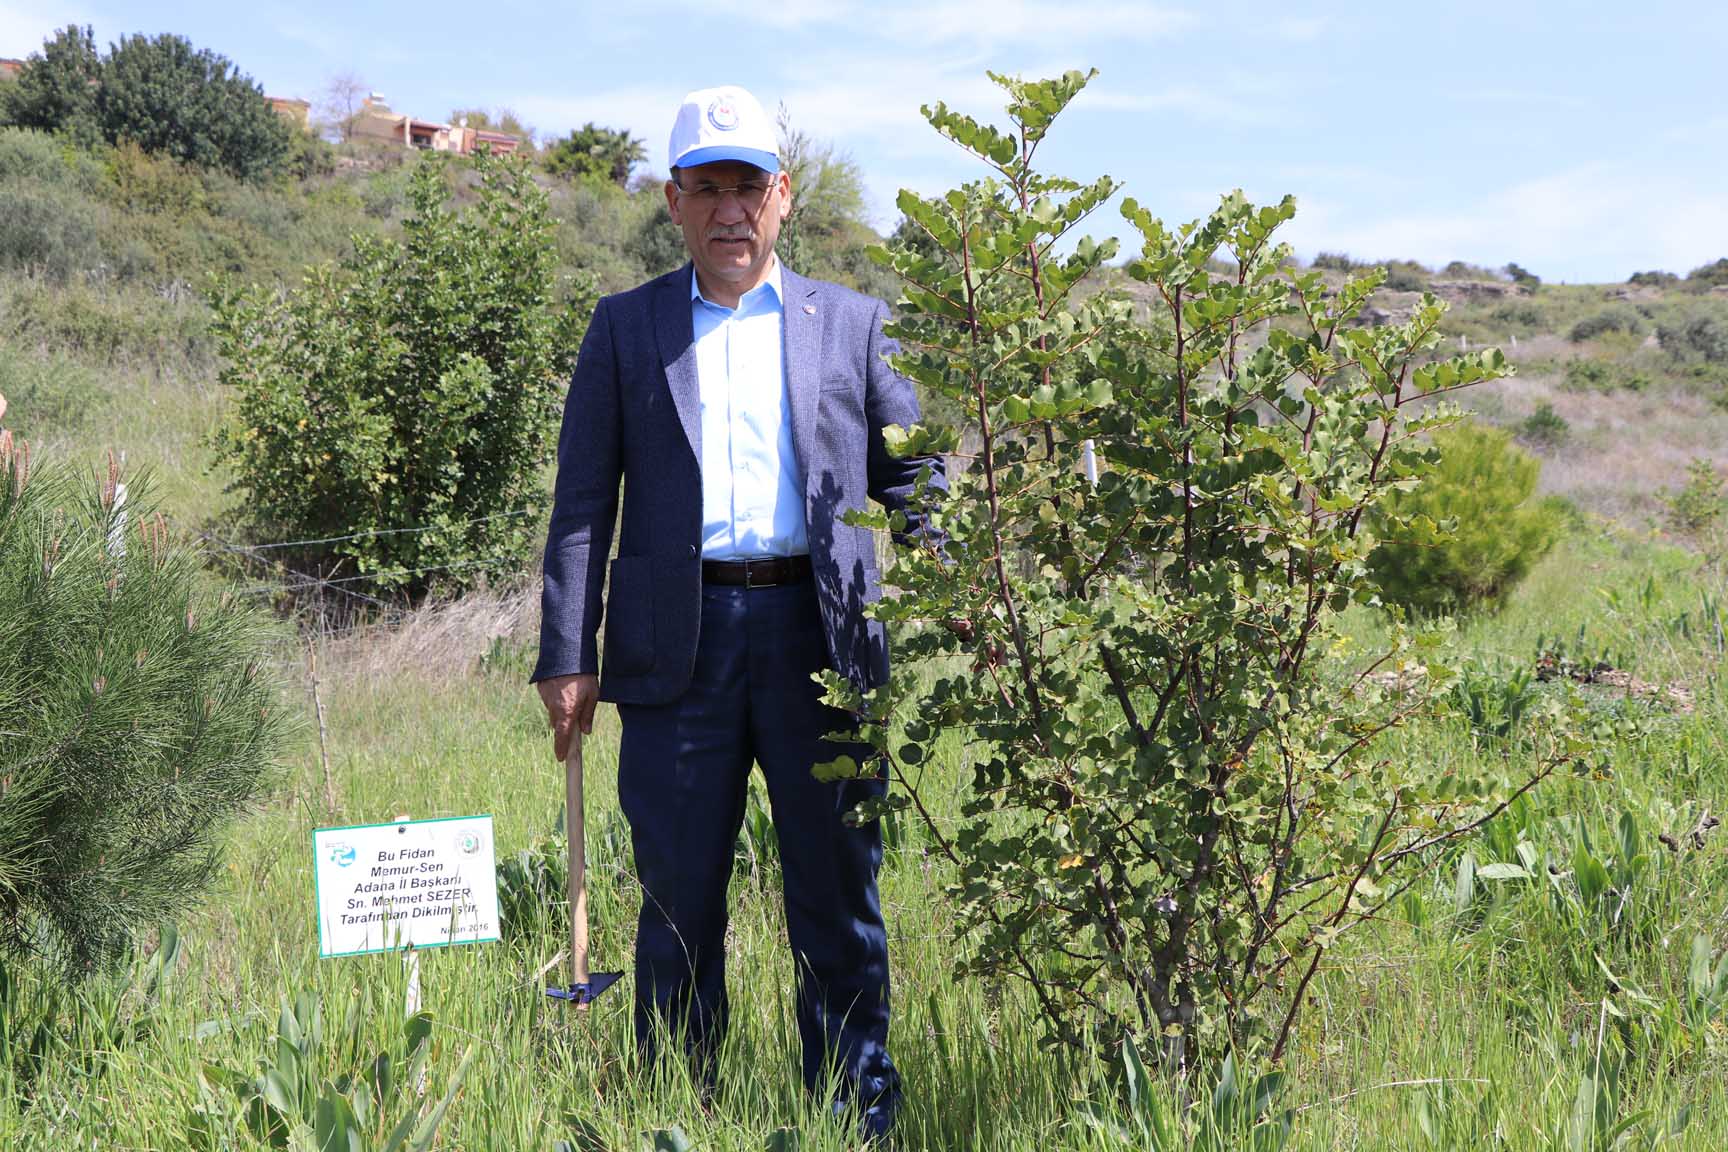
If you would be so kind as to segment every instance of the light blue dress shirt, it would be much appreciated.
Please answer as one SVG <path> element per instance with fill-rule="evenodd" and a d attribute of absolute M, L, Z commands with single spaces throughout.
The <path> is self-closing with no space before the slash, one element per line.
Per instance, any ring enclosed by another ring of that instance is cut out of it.
<path fill-rule="evenodd" d="M 783 352 L 783 294 L 780 268 L 777 258 L 765 282 L 743 295 L 736 310 L 710 302 L 702 294 L 692 268 L 691 304 L 700 400 L 703 501 L 702 556 L 708 560 L 804 554 L 808 551 L 805 515 L 793 438 Z"/>

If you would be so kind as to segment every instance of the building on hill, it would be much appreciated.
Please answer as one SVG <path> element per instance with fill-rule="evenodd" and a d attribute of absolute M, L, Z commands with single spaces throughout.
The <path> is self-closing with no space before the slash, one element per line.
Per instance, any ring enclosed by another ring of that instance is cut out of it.
<path fill-rule="evenodd" d="M 265 98 L 271 109 L 293 126 L 304 132 L 310 130 L 310 103 L 306 100 L 266 96 Z"/>
<path fill-rule="evenodd" d="M 19 59 L 5 58 L 0 58 L 0 80 L 16 79 L 24 66 L 25 61 Z"/>
<path fill-rule="evenodd" d="M 366 98 L 354 122 L 353 136 L 398 142 L 406 147 L 468 155 L 485 145 L 495 154 L 511 154 L 522 146 L 521 138 L 511 134 L 416 119 L 410 116 L 393 112 L 376 93 Z"/>

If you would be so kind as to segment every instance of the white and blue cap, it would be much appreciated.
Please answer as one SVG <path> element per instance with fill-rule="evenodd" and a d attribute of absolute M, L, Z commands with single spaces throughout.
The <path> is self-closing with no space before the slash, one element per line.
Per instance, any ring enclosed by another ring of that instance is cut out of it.
<path fill-rule="evenodd" d="M 774 126 L 756 99 L 746 90 L 736 85 L 695 90 L 683 97 L 669 139 L 669 165 L 675 169 L 725 161 L 741 161 L 771 173 L 779 171 L 778 144 Z"/>

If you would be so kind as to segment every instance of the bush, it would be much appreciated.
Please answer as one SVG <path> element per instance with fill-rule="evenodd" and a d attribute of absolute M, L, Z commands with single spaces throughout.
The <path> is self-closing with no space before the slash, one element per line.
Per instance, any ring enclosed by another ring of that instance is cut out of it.
<path fill-rule="evenodd" d="M 101 263 L 101 252 L 95 237 L 99 219 L 99 207 L 75 192 L 16 186 L 0 186 L 0 268 L 22 271 L 61 281 L 88 272 Z"/>
<path fill-rule="evenodd" d="M 0 130 L 0 184 L 14 182 L 36 188 L 55 187 L 89 195 L 100 194 L 105 184 L 105 175 L 100 164 L 87 152 L 39 131 L 12 128 Z"/>
<path fill-rule="evenodd" d="M 1391 290 L 1420 292 L 1428 290 L 1431 274 L 1426 267 L 1413 261 L 1403 260 L 1395 260 L 1387 263 L 1387 275 L 1384 286 Z"/>
<path fill-rule="evenodd" d="M 0 757 L 7 783 L 0 790 L 0 948 L 84 971 L 120 958 L 137 932 L 189 905 L 210 879 L 227 824 L 257 797 L 282 746 L 284 717 L 264 665 L 264 624 L 250 611 L 200 595 L 198 557 L 171 538 L 138 484 L 123 503 L 112 463 L 104 482 L 78 484 L 60 470 L 30 472 L 27 447 L 0 432 L 0 650 L 7 652 L 4 692 L 0 692 Z"/>
<path fill-rule="evenodd" d="M 1710 364 L 1728 364 L 1728 320 L 1710 311 L 1696 311 L 1659 325 L 1658 336 L 1663 348 L 1681 361 L 1703 361 Z"/>
<path fill-rule="evenodd" d="M 1686 279 L 1692 283 L 1705 286 L 1728 285 L 1728 256 L 1695 268 L 1689 273 Z"/>
<path fill-rule="evenodd" d="M 1519 424 L 1518 438 L 1537 447 L 1551 448 L 1565 441 L 1570 435 L 1570 424 L 1557 413 L 1549 402 L 1544 401 Z"/>
<path fill-rule="evenodd" d="M 1488 315 L 1496 322 L 1518 328 L 1528 332 L 1540 329 L 1547 323 L 1546 315 L 1538 305 L 1525 301 L 1510 301 L 1495 305 Z"/>
<path fill-rule="evenodd" d="M 1566 391 L 1581 392 L 1611 392 L 1622 388 L 1634 392 L 1642 391 L 1649 387 L 1651 381 L 1648 375 L 1621 362 L 1613 360 L 1580 357 L 1564 362 L 1562 386 Z"/>
<path fill-rule="evenodd" d="M 1449 680 L 1438 633 L 1401 629 L 1359 669 L 1336 667 L 1338 613 L 1371 597 L 1364 523 L 1429 457 L 1408 420 L 1424 397 L 1509 374 L 1497 350 L 1435 360 L 1444 303 L 1423 299 L 1403 325 L 1361 324 L 1380 272 L 1334 286 L 1318 271 L 1293 271 L 1276 231 L 1295 214 L 1293 199 L 1261 207 L 1232 192 L 1208 218 L 1169 227 L 1131 200 L 1120 207 L 1143 246 L 1122 272 L 1146 286 L 1138 298 L 1093 289 L 1116 245 L 1077 237 L 1078 229 L 1116 190 L 1110 178 L 1074 183 L 1033 169 L 1051 122 L 1089 79 L 1078 72 L 1040 83 L 1002 77 L 1012 123 L 999 130 L 934 103 L 925 116 L 989 175 L 930 199 L 902 191 L 898 205 L 930 241 L 877 253 L 904 282 L 895 368 L 964 412 L 974 441 L 945 491 L 919 484 L 911 496 L 946 535 L 908 537 L 902 511 L 852 511 L 849 526 L 898 532 L 892 596 L 867 609 L 891 629 L 898 659 L 885 686 L 869 693 L 828 672 L 828 701 L 860 715 L 892 778 L 889 794 L 853 813 L 926 812 L 925 779 L 953 788 L 948 772 L 925 770 L 939 746 L 959 734 L 970 766 L 956 818 L 924 819 L 920 829 L 949 865 L 969 974 L 1020 981 L 1055 1036 L 1093 1053 L 1102 1041 L 1146 1045 L 1173 1074 L 1285 1051 L 1314 974 L 1340 934 L 1383 915 L 1420 873 L 1427 848 L 1458 838 L 1520 782 L 1533 786 L 1565 757 L 1545 714 L 1505 761 L 1441 771 L 1376 741 Z M 1362 675 L 1382 662 L 1423 680 L 1411 700 L 1342 689 L 1332 675 Z M 922 426 L 886 430 L 885 448 L 903 458 L 954 450 L 956 433 Z M 1088 440 L 1103 463 L 1094 489 L 1081 466 Z M 1232 334 L 1258 325 L 1266 341 L 1246 352 Z M 816 771 L 841 779 L 863 767 L 845 758 Z"/>
<path fill-rule="evenodd" d="M 1673 273 L 1660 270 L 1634 272 L 1628 279 L 1629 285 L 1663 288 L 1673 287 L 1680 282 L 1680 277 Z"/>
<path fill-rule="evenodd" d="M 520 161 L 481 157 L 478 200 L 459 212 L 447 207 L 443 165 L 429 162 L 415 168 L 409 190 L 411 209 L 400 238 L 356 237 L 354 254 L 338 266 L 316 269 L 284 300 L 271 289 L 221 289 L 212 322 L 234 406 L 217 448 L 234 472 L 251 532 L 278 541 L 348 537 L 283 557 L 323 577 L 359 577 L 417 598 L 434 586 L 469 587 L 487 573 L 520 572 L 531 552 L 561 397 L 590 301 L 563 299 L 558 291 L 546 198 Z"/>
<path fill-rule="evenodd" d="M 1386 601 L 1423 614 L 1452 613 L 1495 605 L 1555 543 L 1563 521 L 1553 504 L 1532 500 L 1540 470 L 1539 461 L 1513 445 L 1505 432 L 1468 423 L 1435 432 L 1433 439 L 1439 457 L 1413 490 L 1396 495 L 1375 522 L 1381 541 L 1370 557 L 1370 567 Z"/>
<path fill-rule="evenodd" d="M 1645 329 L 1644 319 L 1632 307 L 1618 306 L 1605 309 L 1575 323 L 1567 334 L 1570 342 L 1581 343 L 1608 333 L 1624 333 L 1630 335 L 1641 335 Z"/>
<path fill-rule="evenodd" d="M 1710 460 L 1695 457 L 1688 465 L 1686 483 L 1680 491 L 1673 493 L 1662 491 L 1658 495 L 1666 509 L 1669 524 L 1678 531 L 1693 535 L 1704 534 L 1720 521 L 1728 500 L 1724 490 L 1724 480 Z"/>

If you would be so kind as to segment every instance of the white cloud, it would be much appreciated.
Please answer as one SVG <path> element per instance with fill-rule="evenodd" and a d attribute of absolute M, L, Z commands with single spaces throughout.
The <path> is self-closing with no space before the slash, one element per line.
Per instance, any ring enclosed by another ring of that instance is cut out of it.
<path fill-rule="evenodd" d="M 1335 202 L 1306 202 L 1291 226 L 1290 239 L 1303 251 L 1340 250 L 1365 259 L 1413 258 L 1434 266 L 1456 258 L 1492 266 L 1514 260 L 1550 280 L 1615 281 L 1635 270 L 1656 267 L 1682 272 L 1722 255 L 1722 237 L 1728 236 L 1728 193 L 1717 183 L 1682 172 L 1642 172 L 1590 164 L 1493 190 L 1445 212 L 1374 215 L 1364 212 L 1346 214 Z"/>

